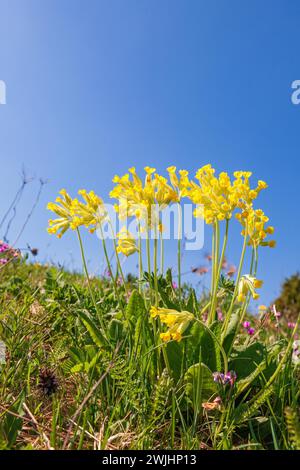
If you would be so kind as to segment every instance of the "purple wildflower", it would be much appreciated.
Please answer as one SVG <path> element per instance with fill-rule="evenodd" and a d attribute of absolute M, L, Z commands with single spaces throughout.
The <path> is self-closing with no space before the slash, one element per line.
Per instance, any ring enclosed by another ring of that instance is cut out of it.
<path fill-rule="evenodd" d="M 287 328 L 294 329 L 296 324 L 293 322 L 288 322 L 287 326 L 289 327 Z"/>
<path fill-rule="evenodd" d="M 213 375 L 214 382 L 219 383 L 219 384 L 224 386 L 228 384 L 230 384 L 231 388 L 233 386 L 236 380 L 237 376 L 235 372 L 233 371 L 229 371 L 225 374 L 220 372 L 214 372 Z"/>
<path fill-rule="evenodd" d="M 255 329 L 251 327 L 247 329 L 247 332 L 249 336 L 251 336 L 255 333 Z"/>
<path fill-rule="evenodd" d="M 10 248 L 8 244 L 1 241 L 0 242 L 0 253 L 2 253 L 9 250 Z"/>
<path fill-rule="evenodd" d="M 244 321 L 243 323 L 243 327 L 246 329 L 250 328 L 250 322 L 248 321 Z"/>
<path fill-rule="evenodd" d="M 224 384 L 225 376 L 223 373 L 219 372 L 214 372 L 213 374 L 213 378 L 214 382 L 221 384 L 225 385 Z"/>
<path fill-rule="evenodd" d="M 19 250 L 17 250 L 13 248 L 9 245 L 1 240 L 0 241 L 0 265 L 4 265 L 14 258 L 18 257 L 20 253 Z"/>
<path fill-rule="evenodd" d="M 225 383 L 230 383 L 231 388 L 234 384 L 237 378 L 237 374 L 233 371 L 230 371 L 226 373 L 225 378 Z"/>

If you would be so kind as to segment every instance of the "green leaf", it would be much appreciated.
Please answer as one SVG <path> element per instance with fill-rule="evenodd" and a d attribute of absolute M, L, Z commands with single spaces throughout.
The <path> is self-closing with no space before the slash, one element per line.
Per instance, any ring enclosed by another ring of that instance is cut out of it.
<path fill-rule="evenodd" d="M 18 435 L 22 428 L 23 422 L 22 418 L 13 415 L 8 412 L 5 415 L 5 416 L 0 425 L 0 435 L 3 441 L 6 442 L 8 448 L 11 448 L 16 442 Z M 25 393 L 23 391 L 19 396 L 16 402 L 10 407 L 10 411 L 17 414 L 21 416 L 24 414 L 23 405 L 25 397 Z"/>
<path fill-rule="evenodd" d="M 187 371 L 184 377 L 185 385 L 185 390 L 188 400 L 194 409 L 199 409 L 203 402 L 210 400 L 212 396 L 217 393 L 218 388 L 216 383 L 214 382 L 212 372 L 203 362 L 192 365 Z"/>
<path fill-rule="evenodd" d="M 276 362 L 279 354 L 282 349 L 283 342 L 281 340 L 270 347 L 271 348 L 265 349 L 261 343 L 257 343 L 256 352 L 254 348 L 252 358 L 256 361 L 253 363 L 249 362 L 247 366 L 249 374 L 243 377 L 243 371 L 240 371 L 238 365 L 231 362 L 230 367 L 236 371 L 238 368 L 237 376 L 238 374 L 238 380 L 236 396 L 240 394 L 247 388 L 251 385 L 252 386 L 259 383 L 258 377 L 262 374 L 264 380 L 268 380 L 274 372 L 276 368 Z M 259 348 L 264 354 L 264 358 L 259 363 Z M 243 349 L 242 354 L 241 352 L 242 357 L 246 357 L 249 347 Z M 234 360 L 239 362 L 239 356 Z"/>
<path fill-rule="evenodd" d="M 182 346 L 183 345 L 175 341 L 171 341 L 166 344 L 166 351 L 168 359 L 169 364 L 174 376 L 175 380 L 179 380 L 179 379 L 181 375 L 181 368 L 183 357 Z"/>
<path fill-rule="evenodd" d="M 274 391 L 273 385 L 270 385 L 259 393 L 251 400 L 245 403 L 240 404 L 236 409 L 234 413 L 234 423 L 239 424 L 250 419 L 255 413 L 258 413 L 259 409 L 267 400 L 271 396 Z"/>
<path fill-rule="evenodd" d="M 185 310 L 186 310 L 192 313 L 197 314 L 197 313 L 199 309 L 196 293 L 194 289 L 192 289 L 189 295 L 188 301 L 186 305 Z"/>
<path fill-rule="evenodd" d="M 78 363 L 80 364 L 77 364 L 71 368 L 70 372 L 73 373 L 77 373 L 81 371 L 82 371 L 83 367 L 83 363 Z"/>
<path fill-rule="evenodd" d="M 170 268 L 168 268 L 166 272 L 166 280 L 169 285 L 172 286 L 173 281 L 172 274 L 172 269 Z"/>
<path fill-rule="evenodd" d="M 190 340 L 194 347 L 193 354 L 193 360 L 197 361 L 199 358 L 200 347 L 201 351 L 202 362 L 208 366 L 212 371 L 221 371 L 222 369 L 220 350 L 220 346 L 210 333 L 210 331 L 218 338 L 220 335 L 222 324 L 216 320 L 210 327 L 208 332 L 208 328 L 204 328 L 199 322 L 194 322 L 191 328 L 190 332 L 191 336 Z"/>
<path fill-rule="evenodd" d="M 133 291 L 130 297 L 126 310 L 126 318 L 131 325 L 134 325 L 139 317 L 143 315 L 145 312 L 145 305 L 143 297 L 141 296 L 137 290 L 133 290 Z"/>
<path fill-rule="evenodd" d="M 239 310 L 232 314 L 227 330 L 226 335 L 223 341 L 223 347 L 226 353 L 231 350 L 232 344 L 236 336 L 236 333 L 239 326 L 240 318 L 240 310 Z"/>
<path fill-rule="evenodd" d="M 159 293 L 164 305 L 166 308 L 180 311 L 180 304 L 172 301 L 170 298 L 169 294 L 167 294 L 159 285 L 158 287 Z"/>
<path fill-rule="evenodd" d="M 256 342 L 246 348 L 242 347 L 238 348 L 237 346 L 231 355 L 232 358 L 230 362 L 229 368 L 235 371 L 237 375 L 238 379 L 245 378 L 254 372 L 258 365 L 265 359 L 266 355 L 266 348 L 262 343 Z"/>
<path fill-rule="evenodd" d="M 116 341 L 124 336 L 123 335 L 124 326 L 123 322 L 117 319 L 113 318 L 108 325 L 109 335 L 114 341 Z"/>
<path fill-rule="evenodd" d="M 288 431 L 289 439 L 292 445 L 292 449 L 299 450 L 300 450 L 300 421 L 297 410 L 290 407 L 286 407 L 285 410 L 285 419 Z"/>
<path fill-rule="evenodd" d="M 78 315 L 86 328 L 92 340 L 96 346 L 100 347 L 107 346 L 107 341 L 104 337 L 100 329 L 92 319 L 85 313 L 79 310 Z"/>

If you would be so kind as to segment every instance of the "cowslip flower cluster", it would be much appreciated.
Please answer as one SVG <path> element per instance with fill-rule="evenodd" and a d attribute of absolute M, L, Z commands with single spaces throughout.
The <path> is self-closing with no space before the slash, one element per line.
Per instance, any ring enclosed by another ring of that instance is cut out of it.
<path fill-rule="evenodd" d="M 104 221 L 106 217 L 106 212 L 104 204 L 101 198 L 92 191 L 88 192 L 85 190 L 78 191 L 78 194 L 82 196 L 83 202 L 78 200 L 77 198 L 72 199 L 65 189 L 60 190 L 60 196 L 56 198 L 55 203 L 51 202 L 47 204 L 47 209 L 58 215 L 58 218 L 49 220 L 48 234 L 56 234 L 58 238 L 61 238 L 64 233 L 69 229 L 75 230 L 81 226 L 85 226 L 92 233 L 97 229 L 98 225 Z"/>
<path fill-rule="evenodd" d="M 237 204 L 237 200 L 229 175 L 224 172 L 220 173 L 218 179 L 215 175 L 215 171 L 210 164 L 208 164 L 199 169 L 196 174 L 196 178 L 199 184 L 195 183 L 194 181 L 190 181 L 190 184 L 187 188 L 187 195 L 192 201 L 194 203 L 198 205 L 194 213 L 196 217 L 200 217 L 204 219 L 207 224 L 211 224 L 218 220 L 230 219 Z"/>
<path fill-rule="evenodd" d="M 253 202 L 258 196 L 261 190 L 266 188 L 267 184 L 260 180 L 256 188 L 251 189 L 249 179 L 251 176 L 251 172 L 238 171 L 234 173 L 235 180 L 232 182 L 227 172 L 221 172 L 218 178 L 215 175 L 215 169 L 209 164 L 199 169 L 196 174 L 196 178 L 200 184 L 190 181 L 186 186 L 186 194 L 195 204 L 199 205 L 195 211 L 195 216 L 204 218 L 206 224 L 213 224 L 214 222 L 231 218 L 235 209 L 240 209 L 242 214 L 246 213 L 252 206 Z"/>
<path fill-rule="evenodd" d="M 117 235 L 118 243 L 117 248 L 117 252 L 123 254 L 127 257 L 138 251 L 139 251 L 134 237 L 124 226 Z"/>
<path fill-rule="evenodd" d="M 184 194 L 188 196 L 197 206 L 194 213 L 196 217 L 204 218 L 206 224 L 212 224 L 218 221 L 231 219 L 233 212 L 237 209 L 236 217 L 243 227 L 242 235 L 247 234 L 248 240 L 248 244 L 254 247 L 263 246 L 275 247 L 275 240 L 266 240 L 267 235 L 274 233 L 274 227 L 265 225 L 269 220 L 262 210 L 253 208 L 253 202 L 258 196 L 262 190 L 267 188 L 267 184 L 263 181 L 259 180 L 255 188 L 251 188 L 250 183 L 251 172 L 241 171 L 234 172 L 234 179 L 232 182 L 227 172 L 221 172 L 218 178 L 215 175 L 215 169 L 209 164 L 199 169 L 196 174 L 196 178 L 200 184 L 188 180 L 187 177 L 184 185 L 185 189 Z"/>
<path fill-rule="evenodd" d="M 133 167 L 127 171 L 129 172 L 121 177 L 117 175 L 112 179 L 115 185 L 109 196 L 118 200 L 118 204 L 115 205 L 115 209 L 121 220 L 131 216 L 136 217 L 139 222 L 144 222 L 147 228 L 152 228 L 159 225 L 154 209 L 162 210 L 170 204 L 174 202 L 179 202 L 180 196 L 180 189 L 181 185 L 175 173 L 176 167 L 169 168 L 169 174 L 172 175 L 171 180 L 172 184 L 169 184 L 167 178 L 157 174 L 155 168 L 147 167 L 144 168 L 146 174 L 144 183 L 136 173 L 136 169 Z"/>
<path fill-rule="evenodd" d="M 49 234 L 56 234 L 58 238 L 61 238 L 64 233 L 70 228 L 73 230 L 76 229 L 76 225 L 73 219 L 73 214 L 72 212 L 73 200 L 64 188 L 59 193 L 61 196 L 56 197 L 55 203 L 49 202 L 47 206 L 47 209 L 53 212 L 60 217 L 56 219 L 50 219 L 48 222 L 49 226 L 47 230 Z"/>
<path fill-rule="evenodd" d="M 233 371 L 229 371 L 225 374 L 220 372 L 214 372 L 213 375 L 213 381 L 223 386 L 226 386 L 228 383 L 232 387 L 236 381 L 237 377 L 236 373 Z"/>
<path fill-rule="evenodd" d="M 78 191 L 78 194 L 82 196 L 84 202 L 82 202 L 77 199 L 73 199 L 73 216 L 76 222 L 77 226 L 82 225 L 89 229 L 90 233 L 93 233 L 99 226 L 99 224 L 103 223 L 107 216 L 107 212 L 105 208 L 103 200 L 93 191 L 88 192 L 83 189 Z"/>
<path fill-rule="evenodd" d="M 18 258 L 20 255 L 20 251 L 15 249 L 8 244 L 1 240 L 0 241 L 0 265 L 4 265 L 6 264 L 13 259 Z"/>
<path fill-rule="evenodd" d="M 244 210 L 243 212 L 236 214 L 236 218 L 237 218 L 244 228 L 241 233 L 244 236 L 247 230 L 248 241 L 248 245 L 255 247 L 262 246 L 267 246 L 271 247 L 271 248 L 275 246 L 275 240 L 270 240 L 266 241 L 267 236 L 274 233 L 274 226 L 265 226 L 269 219 L 264 213 L 261 209 L 254 210 L 252 207 L 248 210 Z"/>
<path fill-rule="evenodd" d="M 259 294 L 257 293 L 255 289 L 260 288 L 262 287 L 263 283 L 263 281 L 255 278 L 256 277 L 249 275 L 251 274 L 247 274 L 242 276 L 239 282 L 238 287 L 238 293 L 237 298 L 238 302 L 244 302 L 246 299 L 248 293 L 250 293 L 253 299 L 257 299 L 259 298 Z"/>
<path fill-rule="evenodd" d="M 163 308 L 159 308 L 152 306 L 150 310 L 150 314 L 152 318 L 159 317 L 161 322 L 169 327 L 168 331 L 159 335 L 163 341 L 167 341 L 174 340 L 178 342 L 182 340 L 182 335 L 189 325 L 194 318 L 193 314 L 189 312 L 185 311 L 180 312 L 175 310 Z"/>
<path fill-rule="evenodd" d="M 189 179 L 188 170 L 179 170 L 178 175 L 175 165 L 167 168 L 169 179 L 157 174 L 155 168 L 145 167 L 145 176 L 143 181 L 138 175 L 134 167 L 129 168 L 128 172 L 122 176 L 116 175 L 113 179 L 115 185 L 109 196 L 119 201 L 114 207 L 121 221 L 129 217 L 135 217 L 139 223 L 143 222 L 141 229 L 151 229 L 155 227 L 162 231 L 159 212 L 172 203 L 179 203 L 183 197 L 187 196 L 197 206 L 194 212 L 195 217 L 203 217 L 206 223 L 211 224 L 223 220 L 229 220 L 235 210 L 240 211 L 235 215 L 243 227 L 242 234 L 249 236 L 248 244 L 254 247 L 261 246 L 275 247 L 275 240 L 266 240 L 267 235 L 273 234 L 275 228 L 266 225 L 269 219 L 262 210 L 253 208 L 253 202 L 267 185 L 264 181 L 259 180 L 256 188 L 251 188 L 250 183 L 251 172 L 241 171 L 235 171 L 233 181 L 226 172 L 221 172 L 217 178 L 215 174 L 215 169 L 209 164 L 199 169 L 196 174 L 197 183 Z M 55 233 L 59 238 L 70 228 L 74 230 L 81 225 L 85 225 L 92 233 L 105 218 L 106 214 L 103 202 L 92 190 L 89 194 L 84 189 L 78 192 L 83 197 L 83 202 L 71 198 L 65 190 L 61 190 L 60 195 L 54 203 L 49 203 L 47 207 L 58 215 L 57 219 L 49 221 L 48 233 Z"/>
<path fill-rule="evenodd" d="M 249 210 L 252 206 L 254 201 L 258 196 L 261 190 L 268 188 L 267 183 L 261 180 L 258 181 L 256 188 L 251 188 L 250 183 L 250 178 L 253 174 L 251 172 L 243 171 L 235 171 L 234 174 L 235 179 L 233 183 L 233 186 L 238 208 L 244 212 Z"/>

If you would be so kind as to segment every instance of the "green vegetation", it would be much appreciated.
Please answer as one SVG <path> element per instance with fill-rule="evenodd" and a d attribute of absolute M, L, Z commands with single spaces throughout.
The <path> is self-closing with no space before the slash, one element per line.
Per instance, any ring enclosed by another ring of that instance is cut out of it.
<path fill-rule="evenodd" d="M 2 449 L 167 449 L 300 449 L 299 416 L 299 368 L 292 362 L 297 357 L 291 331 L 284 327 L 274 328 L 275 321 L 270 311 L 256 319 L 248 318 L 255 332 L 252 336 L 241 325 L 232 345 L 232 334 L 221 344 L 222 319 L 216 320 L 208 329 L 199 312 L 205 312 L 205 300 L 198 299 L 192 288 L 183 288 L 181 294 L 182 310 L 192 313 L 198 321 L 191 322 L 180 342 L 174 341 L 163 343 L 156 339 L 161 324 L 150 317 L 136 280 L 130 275 L 120 303 L 115 296 L 113 287 L 108 280 L 102 279 L 101 288 L 98 279 L 91 279 L 90 285 L 96 305 L 91 297 L 85 277 L 17 259 L 0 271 L 0 338 L 6 345 L 6 360 L 0 367 L 0 445 Z M 178 289 L 174 288 L 170 270 L 165 277 L 160 276 L 157 280 L 161 307 L 179 309 Z M 232 281 L 221 277 L 220 288 L 223 294 L 221 308 L 229 304 L 234 286 Z M 233 320 L 228 332 L 234 331 Z"/>

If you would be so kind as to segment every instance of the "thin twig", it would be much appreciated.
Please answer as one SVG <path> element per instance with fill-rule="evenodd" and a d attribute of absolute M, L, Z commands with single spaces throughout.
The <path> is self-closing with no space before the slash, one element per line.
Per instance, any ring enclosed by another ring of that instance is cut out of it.
<path fill-rule="evenodd" d="M 71 423 L 67 431 L 66 437 L 65 437 L 62 449 L 65 450 L 68 444 L 71 432 L 73 428 L 74 424 L 73 424 L 77 419 L 85 405 L 91 397 L 95 391 L 108 374 L 111 368 L 113 367 L 116 354 L 117 354 L 119 347 L 118 345 L 115 351 L 113 359 L 112 360 L 109 364 L 106 370 L 101 376 L 99 379 L 93 386 L 89 392 L 85 397 L 80 405 L 77 409 L 75 413 L 70 420 L 72 422 Z"/>
<path fill-rule="evenodd" d="M 0 229 L 8 216 L 12 209 L 13 213 L 13 214 L 8 223 L 6 229 L 4 236 L 4 241 L 8 243 L 8 241 L 7 237 L 12 223 L 15 217 L 16 217 L 17 207 L 19 203 L 26 185 L 31 182 L 34 178 L 26 176 L 26 173 L 24 168 L 22 168 L 22 183 L 15 196 L 7 211 L 2 219 L 0 223 Z"/>
<path fill-rule="evenodd" d="M 12 246 L 15 246 L 20 238 L 26 227 L 34 212 L 34 211 L 38 204 L 43 190 L 44 185 L 47 184 L 47 180 L 40 179 L 39 182 L 40 182 L 40 186 L 38 191 L 34 202 L 21 228 L 17 237 Z"/>
<path fill-rule="evenodd" d="M 37 421 L 32 413 L 26 404 L 27 403 L 23 403 L 23 407 L 25 411 L 30 417 L 32 421 L 36 426 L 39 431 L 39 427 L 40 427 Z M 40 433 L 49 451 L 50 450 L 54 450 L 55 449 L 51 446 L 50 441 L 47 436 L 43 431 L 40 431 Z"/>

